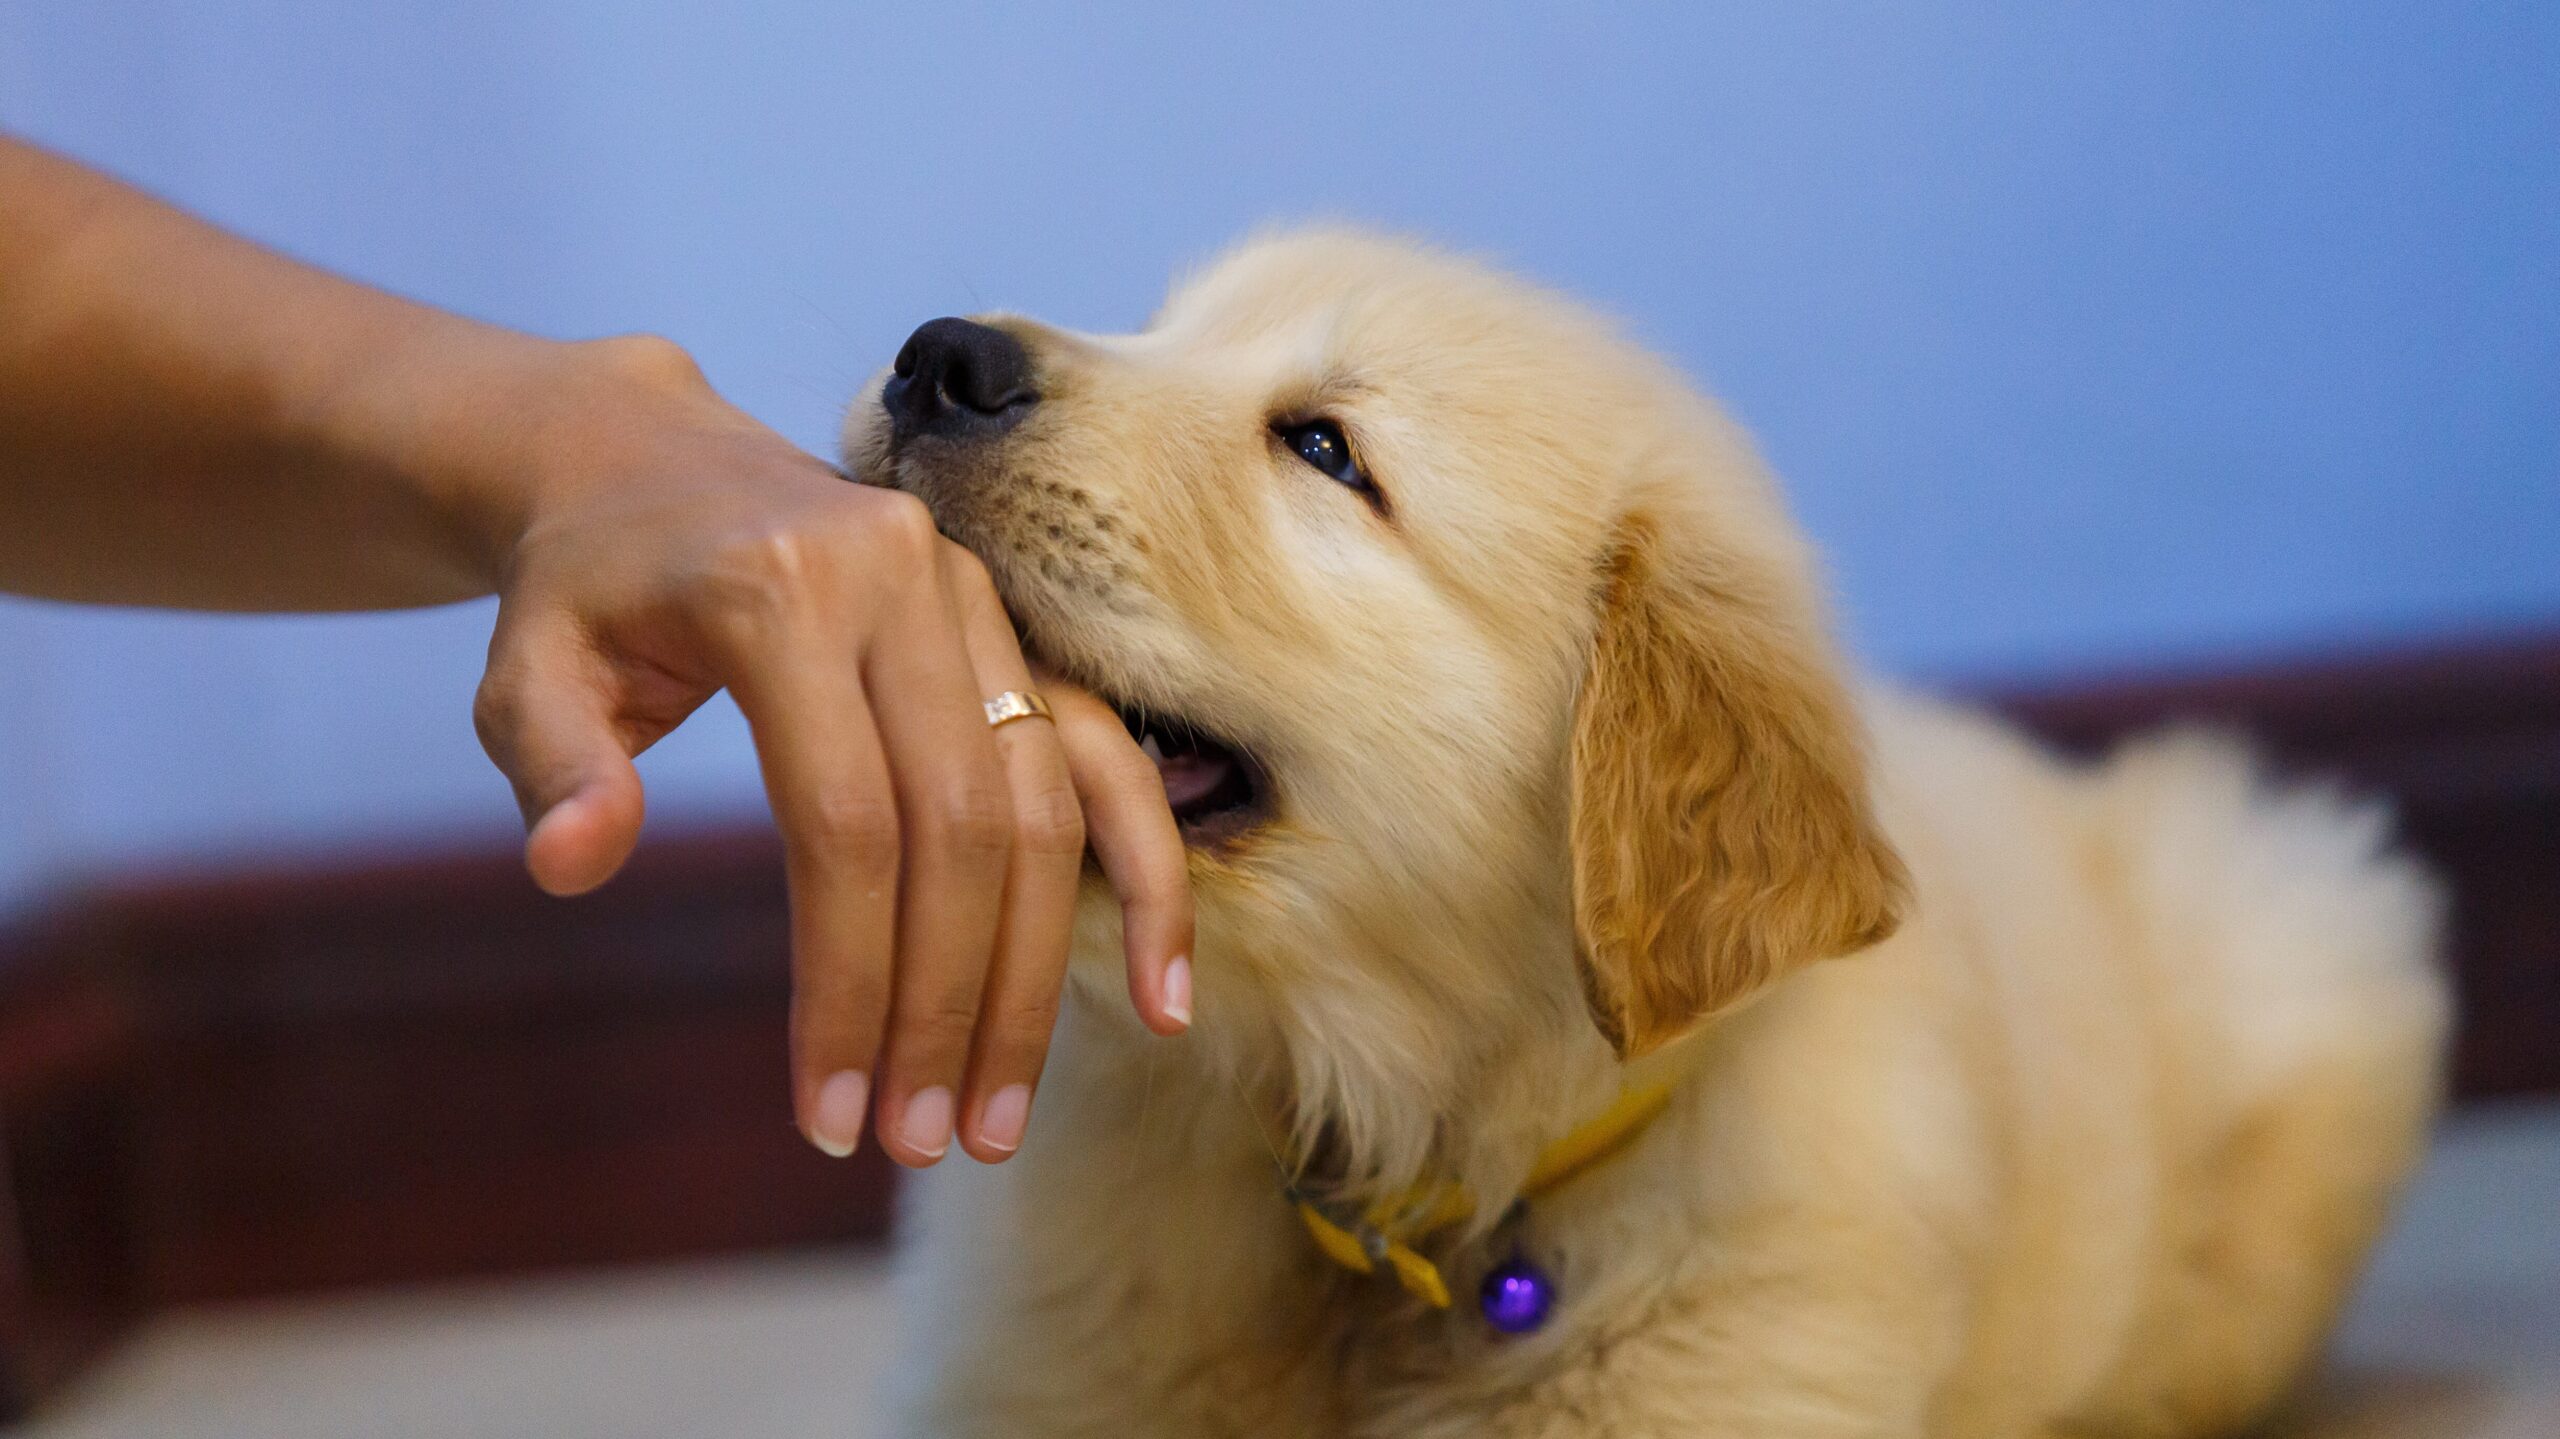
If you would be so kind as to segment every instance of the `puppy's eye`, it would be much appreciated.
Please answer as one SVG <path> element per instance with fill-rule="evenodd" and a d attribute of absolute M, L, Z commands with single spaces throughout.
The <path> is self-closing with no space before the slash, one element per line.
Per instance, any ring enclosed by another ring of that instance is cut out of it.
<path fill-rule="evenodd" d="M 1376 488 L 1359 466 L 1340 428 L 1333 421 L 1321 419 L 1275 425 L 1275 433 L 1292 452 L 1315 469 L 1377 503 Z"/>

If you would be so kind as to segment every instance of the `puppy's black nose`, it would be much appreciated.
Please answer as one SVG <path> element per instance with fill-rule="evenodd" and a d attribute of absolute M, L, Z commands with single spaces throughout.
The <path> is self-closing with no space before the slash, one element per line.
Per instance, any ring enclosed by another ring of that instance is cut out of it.
<path fill-rule="evenodd" d="M 897 439 L 921 433 L 956 439 L 996 434 L 1016 423 L 1040 398 L 1032 386 L 1032 360 L 1024 345 L 1004 331 L 963 319 L 946 317 L 929 321 L 916 330 L 898 353 L 881 397 Z"/>

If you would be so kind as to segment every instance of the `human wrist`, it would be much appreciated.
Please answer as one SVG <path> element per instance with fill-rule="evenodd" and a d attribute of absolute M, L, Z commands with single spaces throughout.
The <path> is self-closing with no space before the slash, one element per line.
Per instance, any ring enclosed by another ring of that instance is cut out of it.
<path fill-rule="evenodd" d="M 309 444 L 334 468 L 365 484 L 388 487 L 421 517 L 421 540 L 456 581 L 483 593 L 497 588 L 534 513 L 548 437 L 560 427 L 558 397 L 585 362 L 579 344 L 549 340 L 422 307 L 402 305 L 400 313 L 382 316 L 333 368 L 307 386 L 313 402 L 298 420 Z"/>

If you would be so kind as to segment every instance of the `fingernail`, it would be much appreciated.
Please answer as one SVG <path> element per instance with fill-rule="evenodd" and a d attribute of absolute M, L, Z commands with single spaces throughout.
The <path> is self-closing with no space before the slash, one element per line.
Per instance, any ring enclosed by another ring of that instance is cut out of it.
<path fill-rule="evenodd" d="M 948 1147 L 952 1133 L 953 1101 L 950 1089 L 943 1086 L 933 1086 L 918 1092 L 907 1103 L 901 1125 L 901 1137 L 908 1146 L 926 1156 L 939 1158 Z"/>
<path fill-rule="evenodd" d="M 1018 1148 L 1026 1128 L 1031 1095 L 1027 1084 L 1012 1084 L 1001 1089 L 987 1101 L 982 1111 L 979 1126 L 979 1138 L 982 1145 L 1009 1153 Z"/>
<path fill-rule="evenodd" d="M 846 1070 L 831 1075 L 820 1087 L 812 1107 L 809 1124 L 809 1139 L 825 1154 L 838 1158 L 848 1157 L 858 1144 L 867 1110 L 868 1077 L 859 1071 Z"/>
<path fill-rule="evenodd" d="M 1190 962 L 1183 956 L 1177 956 L 1168 962 L 1162 977 L 1162 1005 L 1164 1012 L 1186 1028 L 1191 1024 L 1192 979 Z"/>

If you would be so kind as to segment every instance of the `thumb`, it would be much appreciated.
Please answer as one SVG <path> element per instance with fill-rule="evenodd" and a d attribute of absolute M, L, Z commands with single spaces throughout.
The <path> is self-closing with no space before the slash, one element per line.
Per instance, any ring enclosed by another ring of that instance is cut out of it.
<path fill-rule="evenodd" d="M 526 865 L 537 885 L 555 896 L 579 895 L 603 884 L 622 866 L 637 842 L 644 811 L 642 786 L 614 719 L 616 685 L 609 665 L 571 634 L 509 635 L 502 629 L 475 701 L 474 719 L 483 747 L 513 786 L 527 826 Z"/>

